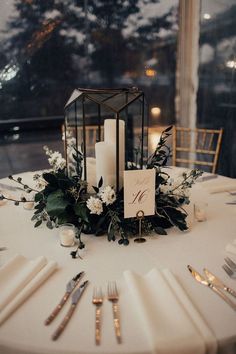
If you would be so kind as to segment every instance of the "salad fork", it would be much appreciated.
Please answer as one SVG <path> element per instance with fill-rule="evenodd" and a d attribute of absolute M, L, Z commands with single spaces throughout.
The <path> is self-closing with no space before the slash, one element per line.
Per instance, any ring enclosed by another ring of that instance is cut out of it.
<path fill-rule="evenodd" d="M 107 295 L 108 300 L 112 302 L 113 318 L 115 332 L 117 340 L 117 341 L 120 345 L 121 341 L 120 320 L 119 315 L 119 311 L 118 302 L 119 298 L 116 282 L 109 282 L 108 285 L 108 297 Z"/>
<path fill-rule="evenodd" d="M 92 303 L 96 306 L 95 319 L 95 341 L 96 345 L 100 345 L 101 337 L 101 307 L 103 303 L 103 295 L 101 287 L 94 287 Z"/>
<path fill-rule="evenodd" d="M 236 272 L 231 269 L 230 267 L 225 264 L 222 266 L 222 267 L 229 276 L 229 277 L 234 278 L 236 278 Z"/>

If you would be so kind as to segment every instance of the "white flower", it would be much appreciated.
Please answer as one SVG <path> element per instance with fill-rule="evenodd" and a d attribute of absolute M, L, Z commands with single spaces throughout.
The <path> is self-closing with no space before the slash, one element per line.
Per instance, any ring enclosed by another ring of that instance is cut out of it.
<path fill-rule="evenodd" d="M 99 199 L 91 196 L 87 201 L 86 204 L 88 208 L 89 209 L 91 214 L 95 214 L 99 215 L 103 212 L 103 208 L 102 201 Z"/>
<path fill-rule="evenodd" d="M 107 205 L 113 204 L 116 199 L 116 194 L 113 188 L 109 186 L 107 186 L 101 191 L 100 196 L 103 202 Z"/>
<path fill-rule="evenodd" d="M 49 182 L 47 182 L 43 179 L 42 175 L 36 174 L 33 177 L 34 182 L 35 180 L 35 187 L 37 190 L 41 190 L 45 188 L 48 183 Z"/>
<path fill-rule="evenodd" d="M 160 191 L 164 194 L 172 193 L 171 192 L 172 187 L 168 184 L 164 184 L 166 185 L 160 185 Z"/>
<path fill-rule="evenodd" d="M 54 152 L 51 150 L 46 146 L 44 146 L 44 150 L 45 150 L 47 156 L 49 156 L 48 161 L 49 163 L 52 167 L 54 171 L 65 168 L 66 164 L 66 160 L 62 157 L 61 153 L 57 151 L 54 151 Z"/>

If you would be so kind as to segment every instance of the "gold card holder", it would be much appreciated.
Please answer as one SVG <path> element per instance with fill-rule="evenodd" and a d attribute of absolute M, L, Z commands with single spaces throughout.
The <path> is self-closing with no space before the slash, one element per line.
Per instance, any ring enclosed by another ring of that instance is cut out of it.
<path fill-rule="evenodd" d="M 138 243 L 142 243 L 146 242 L 146 239 L 142 237 L 142 221 L 144 218 L 144 214 L 143 210 L 139 210 L 136 214 L 137 219 L 139 223 L 139 235 L 138 237 L 134 239 L 134 242 Z"/>

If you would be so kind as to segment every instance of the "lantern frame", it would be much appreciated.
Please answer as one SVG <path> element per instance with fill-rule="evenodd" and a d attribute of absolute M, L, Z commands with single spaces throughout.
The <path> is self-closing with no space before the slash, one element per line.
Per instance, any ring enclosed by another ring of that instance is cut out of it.
<path fill-rule="evenodd" d="M 144 143 L 145 132 L 148 128 L 148 105 L 145 97 L 144 92 L 135 87 L 130 88 L 114 88 L 108 89 L 98 88 L 94 89 L 86 88 L 79 88 L 74 90 L 71 95 L 64 108 L 64 128 L 65 152 L 67 168 L 68 168 L 68 155 L 67 132 L 69 127 L 75 127 L 75 133 L 76 147 L 78 148 L 79 144 L 78 131 L 78 126 L 82 126 L 82 140 L 81 145 L 84 161 L 84 172 L 83 177 L 87 182 L 87 156 L 86 135 L 87 119 L 89 114 L 86 110 L 88 103 L 97 105 L 97 120 L 96 124 L 98 129 L 97 141 L 101 141 L 102 115 L 102 110 L 104 109 L 113 113 L 116 121 L 116 189 L 118 192 L 120 188 L 119 177 L 120 170 L 119 161 L 119 151 L 120 146 L 119 135 L 119 121 L 121 118 L 120 114 L 125 111 L 128 118 L 128 109 L 134 104 L 138 103 L 140 107 L 140 126 L 141 130 L 140 139 L 140 150 L 139 169 L 143 169 L 144 165 L 144 148 L 147 152 L 148 140 L 148 131 L 146 134 L 146 143 Z M 71 124 L 71 116 L 75 115 L 72 120 L 75 125 Z M 79 104 L 81 104 L 80 110 L 81 114 L 79 114 Z M 82 124 L 78 124 L 79 119 Z M 125 162 L 125 168 L 127 168 L 127 164 Z"/>

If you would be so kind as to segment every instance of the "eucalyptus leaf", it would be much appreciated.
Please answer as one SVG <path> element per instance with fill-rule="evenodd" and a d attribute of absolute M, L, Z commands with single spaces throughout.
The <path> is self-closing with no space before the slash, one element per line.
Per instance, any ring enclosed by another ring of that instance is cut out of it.
<path fill-rule="evenodd" d="M 69 204 L 68 200 L 66 200 L 62 191 L 60 190 L 56 190 L 49 195 L 47 199 L 46 208 L 45 208 L 49 215 L 52 216 L 57 216 L 64 212 L 64 211 Z"/>
<path fill-rule="evenodd" d="M 83 221 L 87 223 L 89 222 L 88 215 L 88 211 L 86 206 L 85 203 L 79 203 L 74 206 L 74 211 L 76 215 L 80 217 Z"/>
<path fill-rule="evenodd" d="M 37 192 L 39 193 L 36 193 L 34 198 L 35 202 L 39 202 L 43 200 L 43 194 L 41 192 Z"/>
<path fill-rule="evenodd" d="M 46 182 L 48 182 L 48 183 L 56 186 L 58 185 L 58 181 L 56 177 L 53 173 L 43 173 L 43 175 L 42 175 Z"/>
<path fill-rule="evenodd" d="M 41 225 L 42 224 L 42 220 L 38 220 L 35 224 L 34 226 L 35 228 Z"/>
<path fill-rule="evenodd" d="M 103 178 L 101 177 L 98 184 L 98 188 L 101 188 L 103 184 Z"/>
<path fill-rule="evenodd" d="M 164 228 L 160 227 L 155 227 L 155 232 L 160 235 L 167 235 L 167 233 Z"/>
<path fill-rule="evenodd" d="M 46 225 L 49 229 L 53 229 L 53 225 L 51 221 L 49 219 L 46 224 Z"/>

